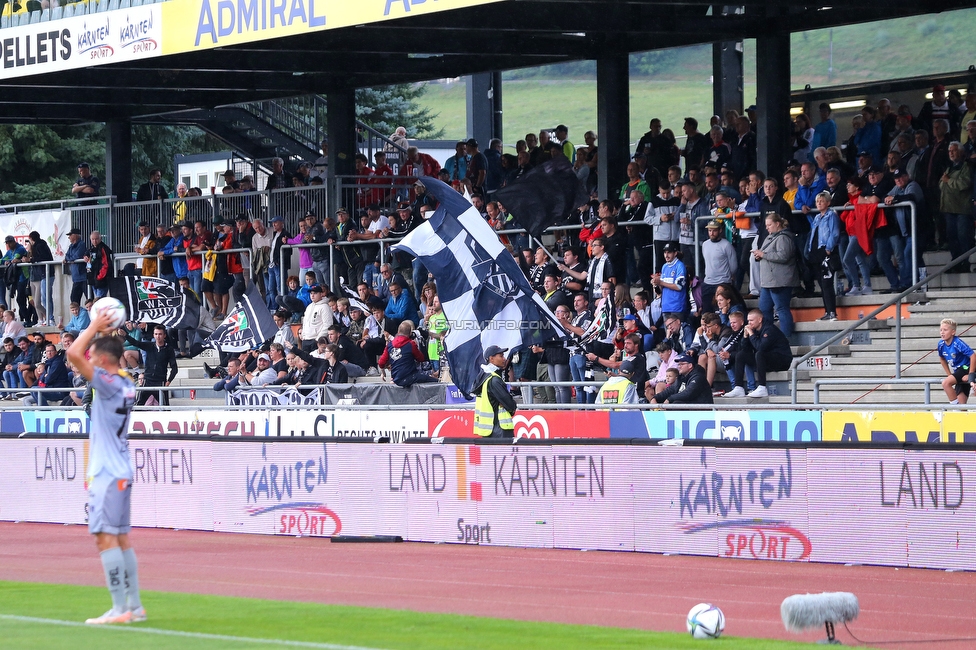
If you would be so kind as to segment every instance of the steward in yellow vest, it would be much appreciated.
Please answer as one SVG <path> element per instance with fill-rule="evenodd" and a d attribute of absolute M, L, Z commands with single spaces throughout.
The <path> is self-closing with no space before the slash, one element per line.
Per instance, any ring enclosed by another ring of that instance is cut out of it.
<path fill-rule="evenodd" d="M 514 437 L 514 424 L 512 418 L 518 407 L 508 391 L 502 372 L 508 363 L 505 354 L 508 351 L 497 346 L 489 346 L 485 351 L 486 364 L 481 366 L 482 372 L 475 385 L 475 394 L 474 433 L 480 437 L 510 438 Z"/>

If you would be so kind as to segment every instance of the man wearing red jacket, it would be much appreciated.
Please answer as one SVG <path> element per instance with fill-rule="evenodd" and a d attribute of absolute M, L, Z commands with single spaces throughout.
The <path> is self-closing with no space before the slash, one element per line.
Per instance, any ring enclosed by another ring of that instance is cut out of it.
<path fill-rule="evenodd" d="M 86 257 L 88 286 L 93 288 L 96 298 L 107 296 L 109 282 L 113 276 L 113 252 L 104 242 L 99 231 L 93 231 L 90 236 L 91 247 Z"/>
<path fill-rule="evenodd" d="M 413 185 L 419 178 L 425 176 L 436 177 L 441 168 L 437 160 L 427 154 L 419 152 L 417 147 L 412 146 L 407 148 L 407 158 L 399 169 L 399 180 L 397 184 L 400 188 L 401 195 L 404 191 L 409 192 L 409 201 L 413 204 L 416 200 L 416 191 Z"/>
<path fill-rule="evenodd" d="M 390 367 L 392 382 L 398 386 L 406 388 L 418 383 L 430 383 L 438 381 L 435 377 L 421 371 L 418 364 L 426 360 L 412 337 L 414 326 L 413 322 L 407 320 L 402 322 L 398 328 L 396 337 L 388 341 L 385 349 L 378 362 L 380 368 Z"/>

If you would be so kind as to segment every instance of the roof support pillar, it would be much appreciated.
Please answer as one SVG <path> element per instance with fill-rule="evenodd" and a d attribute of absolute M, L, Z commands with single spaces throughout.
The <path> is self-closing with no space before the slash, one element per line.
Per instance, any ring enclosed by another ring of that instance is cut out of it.
<path fill-rule="evenodd" d="M 333 181 L 335 176 L 348 176 L 353 174 L 355 169 L 354 157 L 358 151 L 356 128 L 356 105 L 354 88 L 344 88 L 327 94 L 327 131 L 329 143 L 328 157 L 329 161 L 329 188 L 338 187 Z M 329 215 L 319 215 L 321 219 L 333 214 L 340 206 L 341 197 L 337 191 L 329 191 L 327 201 Z M 351 211 L 356 206 L 345 206 Z"/>
<path fill-rule="evenodd" d="M 626 178 L 627 165 L 630 159 L 630 133 L 629 58 L 628 53 L 614 53 L 597 59 L 597 116 L 599 156 L 598 163 L 598 195 L 603 198 L 617 197 L 617 191 Z"/>
<path fill-rule="evenodd" d="M 723 118 L 728 110 L 736 110 L 740 115 L 744 114 L 743 93 L 743 76 L 742 41 L 724 41 L 713 44 L 713 113 Z M 728 126 L 734 129 L 734 124 Z"/>
<path fill-rule="evenodd" d="M 472 75 L 466 78 L 466 98 L 467 136 L 477 139 L 481 150 L 487 150 L 492 138 L 502 138 L 503 129 L 502 122 L 502 76 L 500 70 Z"/>
<path fill-rule="evenodd" d="M 790 114 L 790 84 L 791 80 L 790 49 L 790 33 L 785 31 L 767 33 L 757 37 L 757 167 L 768 175 L 779 178 L 785 169 L 787 161 L 792 157 L 790 148 L 792 125 Z"/>
<path fill-rule="evenodd" d="M 132 162 L 132 151 L 131 122 L 127 120 L 106 123 L 106 183 L 105 187 L 106 195 L 110 196 L 115 195 L 119 203 L 127 203 L 132 201 L 132 192 L 133 182 L 131 170 Z"/>

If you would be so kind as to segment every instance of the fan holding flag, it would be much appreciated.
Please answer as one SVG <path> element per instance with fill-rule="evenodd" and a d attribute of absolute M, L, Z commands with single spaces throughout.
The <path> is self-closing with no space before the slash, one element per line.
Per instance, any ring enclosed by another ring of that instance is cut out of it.
<path fill-rule="evenodd" d="M 428 194 L 438 201 L 438 206 L 429 219 L 405 237 L 393 250 L 402 249 L 418 257 L 435 278 L 442 308 L 450 329 L 444 341 L 452 377 L 462 393 L 470 397 L 479 387 L 480 363 L 491 346 L 511 354 L 532 345 L 540 345 L 547 340 L 566 337 L 566 333 L 538 294 L 534 292 L 512 256 L 499 240 L 496 234 L 472 205 L 448 185 L 436 179 L 426 177 L 421 180 Z"/>

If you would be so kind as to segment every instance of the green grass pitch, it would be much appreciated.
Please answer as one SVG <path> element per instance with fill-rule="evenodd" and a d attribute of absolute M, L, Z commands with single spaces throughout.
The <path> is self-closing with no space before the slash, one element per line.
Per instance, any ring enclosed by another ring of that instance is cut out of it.
<path fill-rule="evenodd" d="M 606 627 L 534 622 L 396 610 L 148 591 L 142 595 L 150 619 L 145 623 L 99 629 L 77 624 L 89 617 L 100 615 L 110 604 L 104 588 L 28 583 L 0 582 L 0 646 L 9 648 L 81 650 L 87 648 L 137 650 L 141 648 L 176 648 L 190 650 L 201 648 L 298 647 L 375 650 L 480 648 L 557 648 L 561 650 L 601 648 L 670 649 L 714 647 L 729 649 L 746 648 L 753 650 L 800 648 L 804 644 L 765 640 L 724 637 L 716 641 L 696 641 L 688 635 Z M 15 616 L 46 619 L 42 622 L 11 618 Z"/>

